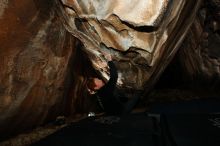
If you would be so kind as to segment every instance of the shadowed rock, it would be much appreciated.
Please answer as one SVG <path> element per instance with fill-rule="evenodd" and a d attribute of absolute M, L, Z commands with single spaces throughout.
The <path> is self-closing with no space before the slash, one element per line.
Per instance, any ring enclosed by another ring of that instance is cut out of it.
<path fill-rule="evenodd" d="M 0 56 L 1 60 L 0 65 L 0 132 L 2 137 L 42 124 L 46 121 L 64 112 L 66 97 L 65 97 L 69 87 L 68 82 L 70 67 L 70 61 L 74 51 L 74 38 L 66 31 L 57 15 L 52 1 L 37 0 L 5 1 L 0 1 Z"/>
<path fill-rule="evenodd" d="M 1 138 L 29 129 L 42 124 L 60 115 L 71 113 L 75 113 L 80 110 L 78 105 L 89 105 L 88 99 L 78 96 L 77 86 L 82 83 L 79 81 L 90 71 L 94 69 L 106 82 L 109 77 L 109 69 L 103 66 L 107 61 L 104 55 L 110 53 L 119 71 L 119 79 L 117 85 L 119 90 L 130 91 L 142 90 L 145 95 L 149 92 L 159 78 L 161 74 L 172 59 L 180 47 L 184 49 L 180 57 L 183 61 L 182 65 L 186 73 L 191 73 L 196 74 L 198 70 L 206 76 L 217 76 L 219 79 L 219 48 L 211 44 L 219 44 L 219 32 L 217 23 L 213 23 L 212 27 L 214 32 L 210 35 L 209 40 L 214 43 L 209 43 L 205 49 L 196 47 L 204 45 L 199 40 L 200 36 L 206 25 L 201 22 L 198 13 L 201 1 L 155 0 L 135 0 L 128 4 L 126 0 L 115 0 L 114 2 L 105 0 L 101 1 L 96 0 L 92 1 L 86 0 L 77 1 L 57 0 L 51 1 L 47 0 L 20 0 L 19 2 L 14 0 L 0 0 L 0 55 L 1 59 L 0 66 L 0 133 L 4 133 Z M 214 17 L 215 21 L 219 23 L 219 2 L 214 0 L 209 4 L 215 8 L 209 15 Z M 78 39 L 82 45 L 78 45 Z M 201 55 L 197 51 L 205 53 Z M 187 40 L 183 43 L 186 36 Z M 188 45 L 193 44 L 189 47 L 185 47 Z M 84 88 L 79 91 L 83 92 Z"/>

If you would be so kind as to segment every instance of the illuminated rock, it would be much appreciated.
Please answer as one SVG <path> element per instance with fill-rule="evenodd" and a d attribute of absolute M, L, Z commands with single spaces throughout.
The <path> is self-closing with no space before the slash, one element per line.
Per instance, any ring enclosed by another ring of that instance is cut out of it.
<path fill-rule="evenodd" d="M 60 17 L 64 19 L 64 23 L 67 30 L 84 44 L 84 49 L 88 54 L 94 66 L 102 75 L 104 79 L 108 79 L 108 72 L 107 68 L 101 69 L 106 60 L 103 54 L 109 53 L 112 55 L 119 70 L 119 75 L 118 86 L 122 89 L 132 89 L 149 91 L 153 85 L 177 51 L 185 37 L 196 15 L 196 13 L 200 5 L 200 1 L 180 1 L 158 0 L 154 1 L 144 0 L 137 0 L 131 1 L 121 0 L 117 0 L 113 3 L 108 0 L 105 0 L 101 2 L 97 0 L 90 1 L 90 0 L 75 1 L 62 0 L 64 7 L 59 10 Z"/>

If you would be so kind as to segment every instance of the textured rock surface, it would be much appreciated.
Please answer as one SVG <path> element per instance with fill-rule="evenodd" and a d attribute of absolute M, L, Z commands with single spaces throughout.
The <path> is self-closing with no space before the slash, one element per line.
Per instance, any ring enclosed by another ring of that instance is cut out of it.
<path fill-rule="evenodd" d="M 1 137 L 39 125 L 63 112 L 64 110 L 66 99 L 65 95 L 69 87 L 67 82 L 69 75 L 69 64 L 73 51 L 73 47 L 74 39 L 64 28 L 55 11 L 53 2 L 41 0 L 39 1 L 32 0 L 10 1 L 4 0 L 0 2 L 0 72 L 0 129 Z"/>
<path fill-rule="evenodd" d="M 192 80 L 197 79 L 202 81 L 199 83 L 204 83 L 208 86 L 212 86 L 211 83 L 218 84 L 220 83 L 220 0 L 211 0 L 206 2 L 199 12 L 197 17 L 192 26 L 189 32 L 188 36 L 180 50 L 179 54 L 182 65 L 185 72 Z"/>
<path fill-rule="evenodd" d="M 144 90 L 146 94 L 154 85 L 181 45 L 180 57 L 185 72 L 192 76 L 202 75 L 202 78 L 210 79 L 219 77 L 219 47 L 214 47 L 219 45 L 219 0 L 210 0 L 204 7 L 211 6 L 210 12 L 204 16 L 204 10 L 198 16 L 197 12 L 201 1 L 173 0 L 133 0 L 130 4 L 125 0 L 115 0 L 113 4 L 108 0 L 99 1 L 97 0 L 82 0 L 78 1 L 58 0 L 51 1 L 41 0 L 20 0 L 19 2 L 14 0 L 0 0 L 0 7 L 0 118 L 0 133 L 4 133 L 5 136 L 31 128 L 41 124 L 61 114 L 64 114 L 65 108 L 72 111 L 80 105 L 86 104 L 76 96 L 70 99 L 67 95 L 77 95 L 73 89 L 69 94 L 73 79 L 76 79 L 74 85 L 78 85 L 81 77 L 87 73 L 78 72 L 79 68 L 83 68 L 86 62 L 77 62 L 72 66 L 75 58 L 80 59 L 88 56 L 91 61 L 93 66 L 102 76 L 104 80 L 108 80 L 108 68 L 102 68 L 106 63 L 105 54 L 110 52 L 119 70 L 119 76 L 118 87 L 121 89 L 129 89 Z M 73 36 L 77 37 L 84 45 L 81 49 L 88 54 L 75 54 L 77 45 L 76 39 Z M 207 16 L 211 16 L 212 23 L 207 23 L 206 21 L 210 22 Z M 187 34 L 187 39 L 182 43 Z M 187 32 L 191 26 L 190 33 Z M 207 38 L 209 42 L 207 45 Z"/>
<path fill-rule="evenodd" d="M 131 1 L 121 0 L 117 0 L 113 3 L 107 0 L 101 2 L 97 0 L 91 1 L 87 0 L 75 1 L 62 0 L 65 8 L 60 10 L 60 16 L 64 19 L 67 30 L 72 33 L 75 37 L 79 38 L 84 45 L 87 52 L 94 66 L 102 75 L 106 79 L 108 78 L 107 69 L 102 67 L 106 61 L 103 54 L 110 53 L 113 57 L 119 70 L 119 75 L 118 86 L 122 89 L 129 89 L 144 90 L 147 92 L 158 78 L 166 66 L 170 61 L 181 44 L 191 24 L 194 20 L 197 11 L 200 5 L 200 1 L 180 1 L 158 0 L 154 1 L 140 0 Z"/>

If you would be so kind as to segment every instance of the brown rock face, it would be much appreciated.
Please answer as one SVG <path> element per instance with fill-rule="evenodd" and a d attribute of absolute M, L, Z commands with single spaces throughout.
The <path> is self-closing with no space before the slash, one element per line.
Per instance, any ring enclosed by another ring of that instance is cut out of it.
<path fill-rule="evenodd" d="M 108 0 L 104 0 L 101 2 L 97 0 L 91 1 L 74 1 L 62 0 L 64 7 L 60 7 L 59 14 L 63 18 L 66 29 L 83 43 L 84 48 L 91 60 L 93 65 L 100 73 L 104 79 L 108 80 L 108 70 L 102 67 L 106 62 L 105 56 L 102 54 L 110 53 L 113 57 L 118 68 L 119 72 L 118 87 L 122 90 L 130 89 L 141 90 L 148 92 L 172 58 L 175 54 L 185 37 L 189 28 L 194 20 L 197 11 L 200 5 L 200 1 L 186 1 L 154 0 L 134 0 L 136 1 L 116 0 L 113 3 Z"/>
<path fill-rule="evenodd" d="M 109 78 L 108 67 L 102 67 L 107 61 L 104 54 L 111 54 L 114 61 L 119 71 L 119 79 L 117 83 L 118 90 L 134 91 L 140 90 L 146 93 L 150 90 L 157 81 L 163 71 L 181 46 L 180 57 L 184 70 L 191 76 L 202 74 L 209 79 L 213 77 L 219 76 L 219 48 L 211 45 L 219 43 L 219 9 L 213 9 L 207 16 L 211 15 L 213 22 L 208 25 L 212 27 L 212 33 L 203 33 L 207 24 L 200 19 L 203 15 L 198 15 L 198 10 L 202 0 L 133 0 L 128 3 L 127 0 L 114 0 L 114 4 L 109 0 L 95 0 L 91 1 L 83 0 L 22 0 L 18 1 L 14 0 L 0 0 L 0 6 L 0 122 L 0 128 L 1 138 L 26 130 L 41 124 L 62 114 L 75 113 L 90 106 L 90 99 L 85 99 L 83 95 L 85 90 L 82 86 L 85 81 L 83 78 L 88 76 L 93 71 L 99 74 L 106 82 Z M 219 0 L 212 0 L 206 4 L 219 8 Z M 202 42 L 198 41 L 201 37 L 207 38 Z M 206 39 L 213 42 L 206 45 Z M 187 38 L 182 46 L 186 35 Z M 79 39 L 82 45 L 79 45 Z"/>
<path fill-rule="evenodd" d="M 202 8 L 198 11 L 198 15 L 195 20 L 188 34 L 188 36 L 182 46 L 179 53 L 179 58 L 181 62 L 185 74 L 189 76 L 191 80 L 198 81 L 199 79 L 199 83 L 208 86 L 214 86 L 218 85 L 217 88 L 219 88 L 220 78 L 220 21 L 220 0 L 211 0 L 204 3 Z"/>
<path fill-rule="evenodd" d="M 4 0 L 0 2 L 0 68 L 0 130 L 1 136 L 6 136 L 25 129 L 39 125 L 48 120 L 64 112 L 66 97 L 70 82 L 68 79 L 70 71 L 70 61 L 74 51 L 75 39 L 66 31 L 56 13 L 54 4 L 52 1 L 36 0 L 23 0 L 19 1 L 11 0 Z"/>

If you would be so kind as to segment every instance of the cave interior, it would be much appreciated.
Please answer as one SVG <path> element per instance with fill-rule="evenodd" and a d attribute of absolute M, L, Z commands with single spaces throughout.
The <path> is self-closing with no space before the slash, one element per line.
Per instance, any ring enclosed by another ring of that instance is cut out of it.
<path fill-rule="evenodd" d="M 220 145 L 220 57 L 220 0 L 181 1 L 157 0 L 149 7 L 153 16 L 160 11 L 155 22 L 151 23 L 154 17 L 141 17 L 133 18 L 133 13 L 142 15 L 136 11 L 126 11 L 130 5 L 124 0 L 116 0 L 115 5 L 106 0 L 103 3 L 97 0 L 93 7 L 88 7 L 88 1 L 42 0 L 20 0 L 19 3 L 13 0 L 1 0 L 0 5 L 0 132 L 0 146 L 18 146 L 31 145 L 35 146 L 52 145 L 93 145 L 98 146 L 109 145 L 132 146 L 136 145 L 169 146 L 195 146 Z M 125 92 L 126 98 L 131 99 L 141 90 L 142 95 L 130 113 L 122 116 L 105 114 L 96 98 L 90 96 L 86 85 L 88 76 L 99 76 L 105 84 L 110 77 L 106 59 L 106 53 L 110 54 L 118 71 L 118 80 L 116 81 L 117 93 Z M 141 2 L 148 5 L 147 0 L 140 0 L 140 3 L 133 3 L 131 9 L 141 7 Z M 102 14 L 96 12 L 96 5 Z M 111 17 L 104 17 L 105 13 L 110 14 Z M 101 11 L 102 7 L 108 11 Z"/>

